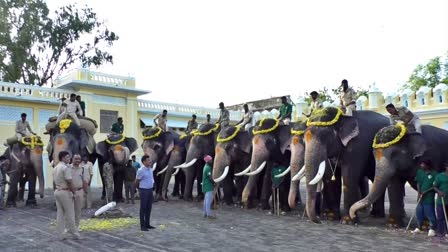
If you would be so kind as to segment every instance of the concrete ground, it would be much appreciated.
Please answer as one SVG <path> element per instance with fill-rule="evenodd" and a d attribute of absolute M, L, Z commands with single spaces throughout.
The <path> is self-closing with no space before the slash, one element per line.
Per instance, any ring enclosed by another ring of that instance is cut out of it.
<path fill-rule="evenodd" d="M 164 251 L 365 251 L 448 251 L 448 241 L 437 238 L 429 238 L 423 234 L 414 236 L 401 229 L 386 229 L 384 219 L 362 219 L 362 223 L 357 226 L 342 225 L 337 222 L 325 221 L 321 224 L 314 224 L 305 219 L 301 221 L 302 210 L 293 211 L 285 216 L 270 216 L 267 211 L 244 209 L 226 206 L 220 206 L 216 213 L 218 219 L 212 220 L 202 218 L 202 203 L 181 201 L 175 199 L 168 202 L 158 202 L 154 204 L 151 224 L 157 228 L 148 232 L 140 232 L 138 223 L 126 228 L 106 231 L 81 231 L 82 239 L 78 241 L 72 240 L 58 241 L 54 223 L 56 212 L 53 206 L 54 199 L 51 191 L 47 191 L 44 199 L 38 199 L 38 208 L 28 208 L 21 203 L 15 208 L 0 210 L 0 251 Z M 93 210 L 83 210 L 83 218 L 89 218 L 102 203 L 99 190 L 95 190 L 94 200 L 96 199 Z M 134 218 L 138 218 L 138 200 L 135 205 L 118 204 Z M 415 193 L 407 190 L 407 210 L 409 217 L 415 204 Z"/>

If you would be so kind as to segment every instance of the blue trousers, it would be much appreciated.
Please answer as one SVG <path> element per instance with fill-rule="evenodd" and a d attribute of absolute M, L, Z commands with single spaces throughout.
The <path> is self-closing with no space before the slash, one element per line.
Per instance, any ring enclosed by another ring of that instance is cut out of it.
<path fill-rule="evenodd" d="M 437 205 L 437 221 L 438 233 L 442 235 L 448 234 L 447 233 L 445 220 L 445 216 L 443 210 L 443 206 L 441 205 Z M 448 203 L 445 207 L 447 211 L 446 213 L 448 217 Z"/>
<path fill-rule="evenodd" d="M 420 203 L 421 204 L 417 205 L 416 214 L 418 225 L 419 228 L 421 228 L 423 221 L 424 217 L 425 217 L 429 220 L 431 229 L 436 230 L 436 221 L 434 204 L 430 204 Z"/>
<path fill-rule="evenodd" d="M 141 188 L 139 189 L 140 199 L 140 222 L 141 228 L 148 228 L 150 225 L 150 218 L 153 200 L 153 189 L 147 189 Z"/>
<path fill-rule="evenodd" d="M 207 191 L 209 192 L 205 192 L 204 202 L 203 211 L 205 216 L 212 216 L 211 207 L 212 202 L 213 198 L 213 191 Z"/>

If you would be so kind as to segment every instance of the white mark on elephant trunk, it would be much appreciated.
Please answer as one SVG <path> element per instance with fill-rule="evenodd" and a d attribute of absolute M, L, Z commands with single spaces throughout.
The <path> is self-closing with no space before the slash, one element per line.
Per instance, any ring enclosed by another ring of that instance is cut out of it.
<path fill-rule="evenodd" d="M 157 176 L 161 175 L 162 174 L 168 169 L 168 164 L 166 167 L 159 172 L 158 171 Z"/>
<path fill-rule="evenodd" d="M 176 169 L 176 170 L 172 175 L 172 176 L 176 176 L 177 174 L 180 170 L 181 169 Z"/>
<path fill-rule="evenodd" d="M 277 178 L 284 177 L 282 176 L 288 175 L 286 174 L 290 171 L 291 167 L 289 166 L 285 171 L 280 174 L 274 176 Z"/>
<path fill-rule="evenodd" d="M 235 176 L 242 176 L 246 174 L 250 171 L 251 167 L 251 165 L 249 165 L 246 169 L 241 172 L 235 174 Z"/>
<path fill-rule="evenodd" d="M 305 166 L 303 166 L 299 171 L 292 179 L 292 181 L 297 181 L 301 180 L 304 177 L 305 173 Z"/>
<path fill-rule="evenodd" d="M 246 175 L 249 176 L 253 176 L 258 174 L 263 170 L 266 165 L 266 161 L 264 161 L 255 171 L 247 173 Z"/>
<path fill-rule="evenodd" d="M 157 167 L 157 162 L 155 162 L 153 166 L 153 171 L 155 171 Z"/>
<path fill-rule="evenodd" d="M 185 164 L 183 164 L 177 168 L 187 168 L 193 165 L 197 160 L 197 158 L 192 159 L 190 162 L 189 162 Z"/>
<path fill-rule="evenodd" d="M 226 166 L 223 173 L 219 178 L 215 179 L 214 180 L 215 183 L 218 183 L 225 179 L 225 178 L 227 175 L 229 170 L 229 166 Z"/>
<path fill-rule="evenodd" d="M 370 205 L 369 201 L 365 199 L 362 199 L 354 204 L 350 207 L 349 214 L 351 219 L 355 219 L 356 217 L 356 213 L 357 211 L 362 209 Z"/>
<path fill-rule="evenodd" d="M 319 166 L 319 167 L 318 171 L 316 175 L 308 184 L 310 185 L 314 185 L 321 181 L 325 173 L 326 164 L 325 161 L 322 161 Z"/>

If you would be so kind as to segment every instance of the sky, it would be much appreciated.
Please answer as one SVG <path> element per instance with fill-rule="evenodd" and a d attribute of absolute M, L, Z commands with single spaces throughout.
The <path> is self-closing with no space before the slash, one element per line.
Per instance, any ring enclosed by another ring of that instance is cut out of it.
<path fill-rule="evenodd" d="M 109 29 L 117 33 L 120 38 L 110 50 L 114 57 L 114 64 L 94 69 L 102 72 L 135 77 L 138 88 L 150 90 L 151 94 L 141 97 L 150 100 L 210 107 L 217 107 L 220 100 L 229 105 L 276 96 L 290 95 L 294 101 L 305 93 L 326 86 L 332 88 L 338 87 L 343 79 L 347 79 L 350 86 L 367 88 L 374 83 L 382 92 L 394 92 L 400 88 L 400 84 L 406 82 L 415 67 L 436 56 L 445 55 L 448 50 L 448 0 L 417 1 L 413 0 L 317 1 L 253 1 L 237 0 L 215 1 L 209 0 L 195 1 L 85 0 L 77 0 L 82 4 L 88 4 L 101 18 L 106 20 Z M 47 0 L 50 9 L 73 0 Z"/>

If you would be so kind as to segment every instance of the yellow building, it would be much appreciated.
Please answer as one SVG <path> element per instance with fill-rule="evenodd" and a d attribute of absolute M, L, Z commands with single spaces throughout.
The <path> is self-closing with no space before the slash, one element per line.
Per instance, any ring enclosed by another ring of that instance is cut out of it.
<path fill-rule="evenodd" d="M 0 82 L 0 142 L 14 135 L 15 122 L 20 119 L 20 114 L 24 112 L 28 114 L 28 119 L 33 130 L 43 138 L 44 142 L 48 143 L 48 135 L 43 135 L 49 117 L 56 116 L 61 97 L 68 98 L 71 93 L 75 93 L 81 96 L 86 105 L 86 115 L 97 121 L 99 128 L 95 137 L 96 142 L 102 141 L 110 131 L 111 126 L 119 117 L 123 117 L 125 126 L 125 136 L 136 138 L 138 143 L 142 144 L 141 130 L 144 126 L 153 126 L 153 117 L 164 110 L 168 110 L 168 127 L 176 131 L 184 130 L 192 114 L 196 114 L 198 123 L 204 122 L 207 114 L 211 115 L 212 121 L 216 121 L 219 115 L 219 109 L 199 107 L 177 104 L 138 99 L 137 97 L 151 92 L 135 88 L 135 78 L 105 74 L 79 68 L 54 83 L 54 88 L 48 88 L 28 85 Z M 441 84 L 433 89 L 423 87 L 416 92 L 406 90 L 399 94 L 383 94 L 375 88 L 370 91 L 368 97 L 360 97 L 357 101 L 358 110 L 374 110 L 386 115 L 384 105 L 391 103 L 408 107 L 420 117 L 424 123 L 448 129 L 448 86 Z M 293 118 L 295 122 L 309 106 L 301 97 L 294 105 Z M 46 187 L 52 187 L 51 169 L 48 160 L 48 154 L 44 152 L 44 164 L 46 183 Z M 266 117 L 277 117 L 278 113 L 276 109 L 254 113 L 253 122 Z M 240 111 L 230 111 L 231 121 L 235 122 L 240 120 L 244 114 Z M 93 180 L 93 186 L 101 186 L 101 182 L 97 168 Z M 143 153 L 140 148 L 135 154 L 140 157 Z M 5 147 L 0 144 L 0 152 L 4 153 Z"/>

